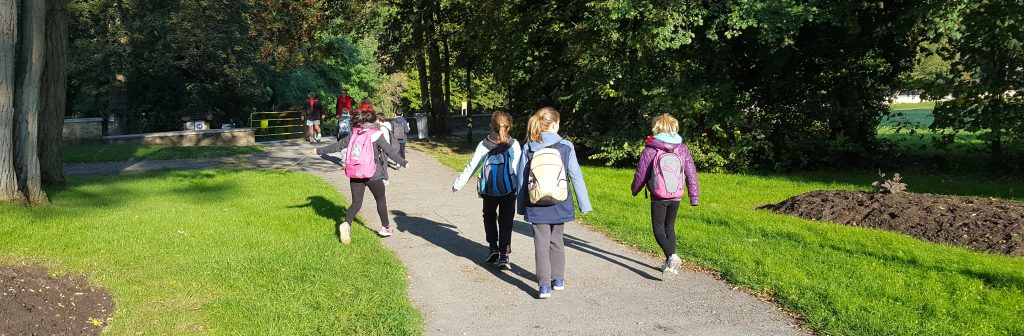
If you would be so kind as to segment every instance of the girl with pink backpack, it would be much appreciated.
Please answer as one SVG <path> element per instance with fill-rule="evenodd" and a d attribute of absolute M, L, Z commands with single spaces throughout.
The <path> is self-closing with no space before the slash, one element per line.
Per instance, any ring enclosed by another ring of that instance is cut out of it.
<path fill-rule="evenodd" d="M 347 149 L 345 156 L 345 175 L 350 178 L 350 185 L 352 197 L 351 204 L 347 211 L 345 221 L 339 225 L 339 240 L 346 245 L 350 243 L 351 225 L 362 205 L 366 188 L 370 189 L 376 201 L 377 210 L 383 228 L 377 233 L 383 237 L 391 236 L 395 231 L 389 224 L 387 210 L 384 179 L 386 175 L 387 163 L 388 158 L 404 167 L 408 167 L 408 162 L 398 154 L 397 150 L 385 141 L 384 137 L 390 136 L 380 129 L 376 122 L 378 116 L 369 112 L 357 112 L 352 119 L 352 133 L 329 146 L 313 149 L 311 154 L 322 155 L 341 151 Z"/>
<path fill-rule="evenodd" d="M 686 145 L 682 143 L 682 137 L 678 134 L 679 122 L 667 113 L 653 119 L 652 136 L 645 140 L 645 147 L 641 154 L 632 183 L 632 193 L 635 197 L 645 188 L 650 192 L 652 225 L 655 238 L 666 256 L 666 260 L 661 268 L 664 275 L 678 274 L 678 268 L 681 264 L 681 260 L 676 254 L 676 243 L 675 222 L 681 199 L 684 194 L 684 187 L 691 206 L 698 206 L 699 188 L 696 169 L 691 155 Z"/>

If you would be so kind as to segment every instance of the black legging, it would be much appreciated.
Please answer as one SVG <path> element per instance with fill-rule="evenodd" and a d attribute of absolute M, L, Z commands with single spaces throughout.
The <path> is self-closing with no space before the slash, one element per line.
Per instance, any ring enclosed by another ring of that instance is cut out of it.
<path fill-rule="evenodd" d="M 516 194 L 514 193 L 504 196 L 483 196 L 483 216 L 486 239 L 491 250 L 506 253 L 510 253 L 511 234 L 513 226 L 513 222 L 515 214 Z"/>
<path fill-rule="evenodd" d="M 651 207 L 652 226 L 656 240 L 664 252 L 666 257 L 676 253 L 676 234 L 674 228 L 676 217 L 680 204 L 680 200 L 651 200 Z"/>
<path fill-rule="evenodd" d="M 367 179 L 350 179 L 350 185 L 352 197 L 352 202 L 346 214 L 346 222 L 354 224 L 354 220 L 362 205 L 366 187 L 369 188 L 376 201 L 376 207 L 381 222 L 384 227 L 390 227 L 387 211 L 385 188 L 383 180 L 375 180 L 371 181 Z"/>

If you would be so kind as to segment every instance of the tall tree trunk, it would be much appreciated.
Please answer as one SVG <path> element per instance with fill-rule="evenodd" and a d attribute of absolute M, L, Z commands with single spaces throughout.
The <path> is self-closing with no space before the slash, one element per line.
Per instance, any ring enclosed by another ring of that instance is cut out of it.
<path fill-rule="evenodd" d="M 62 142 L 62 135 L 66 104 L 67 54 L 68 29 L 67 22 L 67 0 L 47 0 L 48 9 L 46 17 L 46 46 L 45 67 L 43 71 L 42 108 L 40 117 L 39 142 L 39 157 L 42 182 L 47 185 L 64 185 L 65 181 L 60 154 Z"/>
<path fill-rule="evenodd" d="M 451 67 L 450 52 L 449 47 L 448 38 L 446 35 L 443 39 L 443 45 L 444 59 L 443 63 L 444 81 L 444 103 L 446 111 L 451 111 L 452 102 L 451 101 L 452 94 L 451 91 Z"/>
<path fill-rule="evenodd" d="M 18 61 L 16 76 L 19 85 L 15 94 L 14 140 L 15 146 L 15 168 L 17 172 L 19 187 L 25 195 L 30 203 L 43 203 L 47 201 L 41 187 L 40 167 L 38 151 L 38 127 L 41 103 L 40 105 L 41 82 L 44 63 L 46 1 L 23 0 L 20 30 L 22 34 L 19 43 Z"/>
<path fill-rule="evenodd" d="M 1003 108 L 1003 101 L 1001 98 L 994 101 L 989 108 L 992 109 L 991 125 L 990 126 L 992 139 L 990 145 L 992 164 L 994 168 L 1004 168 L 1005 163 L 1004 161 L 1003 140 L 1002 142 L 1004 124 L 1002 120 Z M 1000 92 L 1000 97 L 1003 95 Z"/>
<path fill-rule="evenodd" d="M 472 62 L 472 58 L 468 57 L 467 56 L 465 69 L 466 73 L 465 81 L 465 85 L 467 92 L 467 115 L 472 115 L 473 106 L 474 94 L 472 83 L 472 68 L 473 64 Z"/>
<path fill-rule="evenodd" d="M 16 48 L 18 31 L 18 0 L 0 0 L 0 201 L 10 201 L 25 202 L 24 196 L 19 190 L 16 171 L 14 167 L 14 101 Z"/>
<path fill-rule="evenodd" d="M 438 44 L 436 20 L 435 15 L 438 13 L 431 13 L 427 17 L 425 28 L 428 58 L 430 89 L 430 97 L 432 109 L 430 127 L 433 134 L 448 134 L 447 123 L 448 111 L 444 109 L 442 82 L 441 74 L 442 68 Z M 430 8 L 432 12 L 436 11 L 438 7 L 436 4 L 439 0 L 431 0 Z"/>
<path fill-rule="evenodd" d="M 421 113 L 428 113 L 432 110 L 429 98 L 429 86 L 426 61 L 424 54 L 424 27 L 425 15 L 422 9 L 419 12 L 419 19 L 414 22 L 414 44 L 419 48 L 416 52 L 416 59 L 421 99 Z"/>

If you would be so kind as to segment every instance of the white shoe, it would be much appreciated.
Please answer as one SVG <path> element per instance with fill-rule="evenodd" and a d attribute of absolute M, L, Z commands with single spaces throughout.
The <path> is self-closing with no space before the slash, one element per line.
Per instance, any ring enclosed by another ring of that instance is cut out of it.
<path fill-rule="evenodd" d="M 351 240 L 350 233 L 351 228 L 349 222 L 345 222 L 339 225 L 339 239 L 341 243 L 346 244 L 350 244 Z"/>
<path fill-rule="evenodd" d="M 681 264 L 681 259 L 677 255 L 673 254 L 668 258 L 666 260 L 662 267 L 663 274 L 668 275 L 673 275 L 678 274 L 678 268 Z"/>
<path fill-rule="evenodd" d="M 393 235 L 393 229 L 389 227 L 384 227 L 380 231 L 376 232 L 382 237 L 389 237 Z"/>
<path fill-rule="evenodd" d="M 389 182 L 386 178 L 384 181 L 383 179 L 383 183 L 385 186 L 389 185 Z"/>

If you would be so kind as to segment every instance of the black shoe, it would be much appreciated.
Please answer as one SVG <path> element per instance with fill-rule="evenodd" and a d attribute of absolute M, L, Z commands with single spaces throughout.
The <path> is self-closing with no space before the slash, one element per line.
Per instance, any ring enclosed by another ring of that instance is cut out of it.
<path fill-rule="evenodd" d="M 486 260 L 486 263 L 490 264 L 494 264 L 498 262 L 500 256 L 499 252 L 495 250 L 491 250 Z"/>
<path fill-rule="evenodd" d="M 504 270 L 511 270 L 511 265 L 510 261 L 509 254 L 501 254 L 499 258 L 497 263 L 498 267 Z"/>

